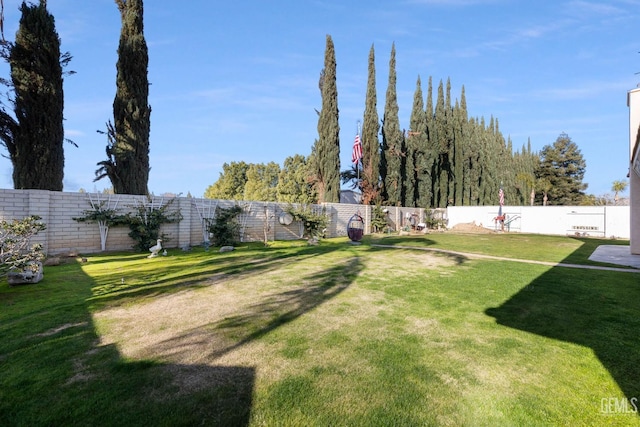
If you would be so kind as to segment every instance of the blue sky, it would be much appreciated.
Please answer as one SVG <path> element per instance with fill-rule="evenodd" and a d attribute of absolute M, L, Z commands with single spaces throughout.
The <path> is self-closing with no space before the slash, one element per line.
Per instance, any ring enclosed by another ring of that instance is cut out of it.
<path fill-rule="evenodd" d="M 317 83 L 323 65 L 326 35 L 331 34 L 336 50 L 338 99 L 340 118 L 341 169 L 348 169 L 357 122 L 364 113 L 369 48 L 375 46 L 379 117 L 383 114 L 392 42 L 396 47 L 397 88 L 401 127 L 408 128 L 416 79 L 421 76 L 425 96 L 429 76 L 433 77 L 434 93 L 440 80 L 451 79 L 453 100 L 457 99 L 464 84 L 470 117 L 498 118 L 501 132 L 520 148 L 530 138 L 534 151 L 554 142 L 560 133 L 566 132 L 580 148 L 587 163 L 587 192 L 598 195 L 610 192 L 611 182 L 627 177 L 629 137 L 626 93 L 640 82 L 640 40 L 637 29 L 640 18 L 640 0 L 582 1 L 437 0 L 361 1 L 338 0 L 274 1 L 146 0 L 145 5 L 145 35 L 149 48 L 150 103 L 152 107 L 149 190 L 157 194 L 168 192 L 199 196 L 218 179 L 224 162 L 280 163 L 293 154 L 308 155 L 317 136 L 317 114 L 321 101 Z M 100 190 L 111 185 L 108 180 L 93 182 L 97 162 L 105 159 L 106 137 L 97 133 L 112 116 L 120 19 L 114 0 L 48 0 L 48 8 L 55 18 L 63 49 L 74 56 L 68 69 L 78 72 L 65 78 L 65 133 L 80 146 L 65 145 L 65 191 Z M 13 41 L 19 20 L 19 0 L 5 0 L 5 37 Z M 11 163 L 5 158 L 0 159 L 0 188 L 12 188 Z M 8 66 L 2 64 L 0 75 L 8 77 Z"/>

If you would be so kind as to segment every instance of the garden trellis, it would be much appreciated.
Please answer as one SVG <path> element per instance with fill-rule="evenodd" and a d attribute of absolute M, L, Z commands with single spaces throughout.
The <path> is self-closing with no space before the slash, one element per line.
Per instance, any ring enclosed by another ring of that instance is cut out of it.
<path fill-rule="evenodd" d="M 193 198 L 193 202 L 199 215 L 201 223 L 203 240 L 203 244 L 207 244 L 210 242 L 209 233 L 209 225 L 211 221 L 215 218 L 216 211 L 219 201 L 211 199 L 200 199 L 199 203 Z"/>
<path fill-rule="evenodd" d="M 253 203 L 254 202 L 250 202 L 247 208 L 246 204 L 243 210 L 243 214 L 241 218 L 240 240 L 242 242 L 244 242 L 244 237 L 248 219 L 250 214 Z"/>
<path fill-rule="evenodd" d="M 89 192 L 88 199 L 94 213 L 96 222 L 98 223 L 101 242 L 101 251 L 106 251 L 106 244 L 110 223 L 114 218 L 120 198 L 118 195 L 107 195 L 106 200 L 101 200 L 99 192 L 93 195 Z M 116 196 L 114 201 L 112 196 Z"/>

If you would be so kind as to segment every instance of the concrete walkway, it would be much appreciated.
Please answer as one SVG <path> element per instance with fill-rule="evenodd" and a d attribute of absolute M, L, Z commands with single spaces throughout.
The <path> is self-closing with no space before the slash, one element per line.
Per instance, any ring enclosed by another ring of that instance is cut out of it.
<path fill-rule="evenodd" d="M 611 263 L 625 266 L 629 266 L 640 269 L 640 255 L 631 255 L 629 246 L 613 245 L 599 245 L 589 258 L 591 261 Z"/>
<path fill-rule="evenodd" d="M 635 267 L 639 269 L 635 269 L 611 267 L 561 263 L 522 259 L 494 256 L 481 254 L 467 253 L 442 249 L 412 246 L 388 245 L 372 244 L 373 247 L 391 248 L 417 250 L 441 253 L 452 255 L 462 256 L 471 259 L 483 259 L 505 261 L 549 266 L 554 267 L 559 267 L 598 270 L 623 272 L 630 273 L 640 273 L 640 267 Z M 589 259 L 593 261 L 604 262 L 625 265 L 630 265 L 612 261 L 610 259 L 606 260 L 595 260 L 590 257 Z M 627 248 L 627 253 L 628 257 L 639 257 L 630 254 L 628 246 L 617 246 L 623 248 Z M 611 245 L 606 246 L 611 248 Z M 594 254 L 598 251 L 596 250 Z"/>

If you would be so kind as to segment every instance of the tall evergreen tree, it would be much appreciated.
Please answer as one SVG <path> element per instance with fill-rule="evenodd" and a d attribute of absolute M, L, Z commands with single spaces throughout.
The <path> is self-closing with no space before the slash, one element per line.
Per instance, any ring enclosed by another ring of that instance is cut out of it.
<path fill-rule="evenodd" d="M 434 178 L 434 207 L 446 207 L 447 205 L 449 182 L 448 176 L 449 172 L 449 157 L 448 121 L 447 106 L 445 102 L 444 89 L 442 79 L 438 86 L 437 96 L 434 115 L 434 145 L 437 150 L 437 156 L 435 161 L 433 174 Z"/>
<path fill-rule="evenodd" d="M 420 181 L 426 178 L 421 173 L 420 163 L 424 154 L 423 150 L 425 146 L 426 136 L 426 116 L 420 77 L 418 77 L 414 94 L 413 105 L 410 120 L 410 128 L 407 135 L 406 144 L 406 205 L 412 207 L 418 207 L 420 202 Z"/>
<path fill-rule="evenodd" d="M 454 175 L 455 161 L 455 136 L 456 124 L 454 114 L 454 108 L 452 107 L 451 86 L 450 78 L 448 76 L 446 86 L 445 111 L 445 122 L 447 151 L 446 156 L 446 169 L 442 172 L 446 172 L 442 179 L 446 181 L 446 191 L 447 195 L 446 200 L 446 206 L 454 203 L 455 179 Z"/>
<path fill-rule="evenodd" d="M 419 150 L 419 155 L 416 160 L 419 178 L 418 184 L 419 190 L 419 198 L 418 205 L 424 207 L 434 207 L 434 181 L 436 177 L 434 171 L 435 159 L 438 151 L 434 148 L 435 140 L 434 117 L 432 77 L 429 76 L 425 112 L 425 137 L 420 140 L 422 145 Z"/>
<path fill-rule="evenodd" d="M 71 59 L 68 53 L 60 55 L 60 40 L 56 31 L 54 17 L 47 11 L 46 0 L 41 0 L 38 5 L 22 3 L 20 9 L 22 13 L 15 43 L 6 45 L 6 50 L 3 55 L 9 63 L 11 71 L 11 85 L 14 90 L 14 97 L 11 101 L 14 107 L 15 119 L 3 108 L 0 112 L 0 138 L 7 149 L 13 168 L 13 180 L 15 189 L 40 189 L 62 191 L 63 187 L 64 152 L 63 147 L 64 140 L 63 117 L 64 100 L 63 91 L 63 68 Z"/>
<path fill-rule="evenodd" d="M 481 146 L 481 135 L 480 126 L 477 120 L 473 118 L 468 121 L 468 127 L 466 147 L 464 157 L 465 163 L 463 169 L 463 173 L 465 177 L 463 204 L 474 206 L 479 204 L 479 186 L 481 174 L 481 167 L 479 161 Z"/>
<path fill-rule="evenodd" d="M 459 206 L 464 205 L 464 193 L 468 178 L 465 174 L 465 163 L 468 141 L 468 116 L 466 102 L 465 88 L 462 85 L 460 103 L 456 103 L 454 110 L 454 141 L 453 145 L 454 167 L 453 173 L 454 181 L 454 204 Z"/>
<path fill-rule="evenodd" d="M 108 144 L 106 148 L 107 160 L 99 162 L 95 181 L 108 176 L 117 194 L 148 194 L 150 117 L 151 109 L 148 103 L 149 86 L 148 77 L 148 51 L 143 29 L 143 0 L 115 0 L 121 15 L 122 24 L 118 51 L 117 72 L 117 89 L 113 104 L 114 122 L 107 124 Z"/>
<path fill-rule="evenodd" d="M 549 204 L 554 205 L 573 205 L 580 204 L 584 197 L 584 191 L 588 186 L 582 182 L 586 167 L 586 163 L 578 147 L 566 133 L 562 133 L 552 145 L 546 145 L 540 153 L 541 161 L 536 174 L 537 179 L 545 179 L 551 184 L 548 193 Z"/>
<path fill-rule="evenodd" d="M 404 137 L 399 125 L 399 110 L 397 101 L 396 82 L 396 59 L 395 44 L 393 44 L 389 64 L 389 77 L 386 95 L 385 106 L 382 129 L 382 146 L 381 175 L 384 180 L 384 194 L 388 203 L 393 205 L 404 204 L 404 185 L 403 178 L 406 172 L 402 169 L 404 152 L 403 151 Z"/>
<path fill-rule="evenodd" d="M 531 151 L 531 143 L 529 139 L 526 146 L 523 144 L 521 151 L 514 154 L 514 161 L 516 189 L 520 204 L 527 204 L 533 206 L 535 200 L 536 186 L 535 173 L 539 160 L 539 156 Z"/>
<path fill-rule="evenodd" d="M 374 46 L 372 45 L 370 50 L 368 62 L 368 77 L 363 126 L 362 131 L 362 146 L 363 150 L 362 167 L 362 190 L 363 204 L 370 204 L 376 201 L 380 192 L 380 144 L 378 136 L 380 126 L 377 108 L 376 79 L 375 72 L 375 59 Z"/>
<path fill-rule="evenodd" d="M 339 116 L 336 79 L 336 64 L 334 46 L 331 36 L 327 34 L 323 73 L 321 75 L 322 108 L 319 115 L 318 126 L 319 139 L 315 142 L 312 155 L 317 188 L 320 202 L 338 203 L 340 199 L 340 177 Z"/>

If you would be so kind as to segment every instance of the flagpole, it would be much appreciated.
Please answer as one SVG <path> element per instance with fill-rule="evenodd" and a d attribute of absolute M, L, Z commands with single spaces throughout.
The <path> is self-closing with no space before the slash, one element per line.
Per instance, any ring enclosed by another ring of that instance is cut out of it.
<path fill-rule="evenodd" d="M 360 125 L 360 120 L 357 120 L 357 134 L 360 138 L 360 142 L 362 145 L 362 139 L 360 134 L 361 130 Z M 357 182 L 359 182 L 360 181 L 359 176 L 359 164 L 361 161 L 361 159 L 359 159 L 359 160 L 356 164 L 357 178 Z"/>

